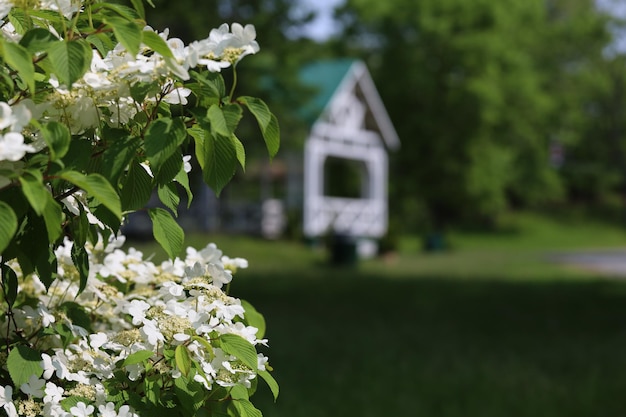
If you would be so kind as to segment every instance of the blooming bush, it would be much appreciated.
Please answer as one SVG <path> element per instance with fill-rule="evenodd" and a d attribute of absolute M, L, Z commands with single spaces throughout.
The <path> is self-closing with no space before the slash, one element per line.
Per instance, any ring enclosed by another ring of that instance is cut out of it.
<path fill-rule="evenodd" d="M 189 204 L 193 197 L 189 184 L 190 158 L 195 157 L 205 182 L 219 194 L 239 166 L 245 167 L 245 147 L 235 133 L 245 110 L 256 119 L 271 158 L 279 149 L 279 123 L 262 100 L 247 96 L 235 97 L 236 81 L 228 87 L 220 73 L 224 69 L 234 70 L 242 58 L 260 51 L 253 26 L 234 23 L 211 30 L 207 38 L 186 45 L 166 32 L 157 32 L 145 23 L 143 0 L 131 0 L 128 6 L 97 0 L 0 0 L 0 317 L 0 416 L 133 416 L 137 415 L 208 416 L 261 416 L 249 400 L 260 378 L 265 380 L 275 397 L 279 393 L 266 357 L 256 351 L 263 344 L 264 320 L 247 302 L 228 296 L 226 289 L 235 271 L 248 265 L 244 260 L 225 258 L 213 244 L 200 251 L 189 249 L 182 260 L 184 233 L 175 220 L 182 192 Z M 128 212 L 145 209 L 153 222 L 153 235 L 172 259 L 157 266 L 132 249 L 123 253 L 119 230 Z M 165 208 L 143 208 L 155 191 Z"/>

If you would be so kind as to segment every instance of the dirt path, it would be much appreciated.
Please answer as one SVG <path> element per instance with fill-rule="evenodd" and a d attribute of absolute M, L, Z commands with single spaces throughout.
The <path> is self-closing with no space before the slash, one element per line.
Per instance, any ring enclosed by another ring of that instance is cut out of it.
<path fill-rule="evenodd" d="M 618 277 L 626 277 L 626 248 L 613 249 L 572 252 L 553 253 L 548 256 L 548 259 L 554 262 L 575 266 L 605 274 Z"/>

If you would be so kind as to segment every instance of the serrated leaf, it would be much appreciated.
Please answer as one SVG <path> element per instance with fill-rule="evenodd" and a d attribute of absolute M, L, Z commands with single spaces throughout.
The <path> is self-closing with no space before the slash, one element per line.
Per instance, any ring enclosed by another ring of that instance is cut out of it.
<path fill-rule="evenodd" d="M 256 408 L 249 400 L 241 399 L 237 400 L 232 400 L 232 404 L 236 409 L 236 411 L 240 417 L 263 417 L 261 411 Z"/>
<path fill-rule="evenodd" d="M 79 273 L 79 288 L 78 293 L 81 294 L 86 287 L 89 273 L 89 256 L 84 246 L 80 246 L 73 244 L 71 251 L 71 257 L 74 264 Z M 86 327 L 78 323 L 77 323 L 83 327 Z"/>
<path fill-rule="evenodd" d="M 12 42 L 4 41 L 2 42 L 3 50 L 3 56 L 7 64 L 16 71 L 19 76 L 24 82 L 33 94 L 35 90 L 35 70 L 31 54 L 27 49 L 20 45 Z"/>
<path fill-rule="evenodd" d="M 248 389 L 246 388 L 242 385 L 236 385 L 231 388 L 230 393 L 231 397 L 235 400 L 239 400 L 241 399 L 248 400 L 249 398 Z"/>
<path fill-rule="evenodd" d="M 18 34 L 23 34 L 33 27 L 33 22 L 29 15 L 22 9 L 14 6 L 11 10 L 8 16 L 9 21 L 13 26 L 15 30 Z"/>
<path fill-rule="evenodd" d="M 121 196 L 122 206 L 124 211 L 132 211 L 142 209 L 148 202 L 152 193 L 152 178 L 147 172 L 139 163 L 135 161 L 132 164 L 126 176 L 122 182 L 122 187 Z"/>
<path fill-rule="evenodd" d="M 142 27 L 135 22 L 122 17 L 112 16 L 110 17 L 106 17 L 104 20 L 113 30 L 115 36 L 118 42 L 122 44 L 126 50 L 134 56 L 138 54 L 140 47 L 142 36 Z"/>
<path fill-rule="evenodd" d="M 15 302 L 17 298 L 18 290 L 18 280 L 17 275 L 13 269 L 6 264 L 1 264 L 2 278 L 2 282 L 4 289 L 5 303 L 11 308 Z"/>
<path fill-rule="evenodd" d="M 220 136 L 229 137 L 232 133 L 229 129 L 225 119 L 224 114 L 221 108 L 217 105 L 213 104 L 208 108 L 207 113 L 207 118 L 210 123 L 212 133 Z"/>
<path fill-rule="evenodd" d="M 155 52 L 165 57 L 174 58 L 174 56 L 171 50 L 165 41 L 157 33 L 147 30 L 142 31 L 142 36 L 143 43 Z"/>
<path fill-rule="evenodd" d="M 29 382 L 30 377 L 34 375 L 39 378 L 43 373 L 43 369 L 40 364 L 42 358 L 40 352 L 24 345 L 17 345 L 12 349 L 7 358 L 6 364 L 14 386 L 19 387 L 23 384 Z"/>
<path fill-rule="evenodd" d="M 51 194 L 47 192 L 43 196 L 46 202 L 43 210 L 41 214 L 44 220 L 49 242 L 53 242 L 62 235 L 63 212 L 59 202 L 54 199 Z"/>
<path fill-rule="evenodd" d="M 90 196 L 95 198 L 115 215 L 120 220 L 122 215 L 120 198 L 115 190 L 105 177 L 99 174 L 93 174 L 85 175 L 75 171 L 61 172 L 60 177 L 69 182 L 86 191 Z"/>
<path fill-rule="evenodd" d="M 91 319 L 90 315 L 86 312 L 85 308 L 79 304 L 75 302 L 68 301 L 58 306 L 59 311 L 62 312 L 71 320 L 72 324 L 80 326 L 89 331 L 91 331 Z"/>
<path fill-rule="evenodd" d="M 174 183 L 169 183 L 164 185 L 159 185 L 157 192 L 159 198 L 162 203 L 168 208 L 177 216 L 178 206 L 180 202 L 180 198 L 177 191 L 176 187 Z"/>
<path fill-rule="evenodd" d="M 203 155 L 199 156 L 203 159 L 203 179 L 213 190 L 218 196 L 224 187 L 231 179 L 235 172 L 237 161 L 237 153 L 234 143 L 227 137 L 216 137 L 206 132 L 204 141 L 201 148 Z"/>
<path fill-rule="evenodd" d="M 191 369 L 191 359 L 188 352 L 187 348 L 183 345 L 178 345 L 175 350 L 175 361 L 176 365 L 179 370 L 184 376 L 188 376 Z"/>
<path fill-rule="evenodd" d="M 127 357 L 125 359 L 122 364 L 123 366 L 127 366 L 135 364 L 141 363 L 149 359 L 154 355 L 154 351 L 145 350 L 141 350 L 131 354 Z"/>
<path fill-rule="evenodd" d="M 236 151 L 237 162 L 238 161 L 243 171 L 244 170 L 245 171 L 246 158 L 245 149 L 243 145 L 239 139 L 234 135 L 232 135 L 231 138 Z"/>
<path fill-rule="evenodd" d="M 71 409 L 71 408 L 76 407 L 78 403 L 83 402 L 84 404 L 88 404 L 91 402 L 88 398 L 79 396 L 71 396 L 61 400 L 60 403 L 64 411 L 68 412 L 69 413 Z"/>
<path fill-rule="evenodd" d="M 163 163 L 153 168 L 157 168 L 153 172 L 158 184 L 163 185 L 171 182 L 178 173 L 183 167 L 183 158 L 181 153 L 179 149 L 176 149 L 169 158 L 166 159 Z"/>
<path fill-rule="evenodd" d="M 17 218 L 12 208 L 6 203 L 0 200 L 0 254 L 4 251 L 10 243 L 17 230 L 18 225 Z"/>
<path fill-rule="evenodd" d="M 145 10 L 143 4 L 143 0 L 131 0 L 131 3 L 136 11 L 140 18 L 145 20 Z"/>
<path fill-rule="evenodd" d="M 231 103 L 232 104 L 227 104 L 222 107 L 223 112 L 228 128 L 229 132 L 235 132 L 236 128 L 237 128 L 242 117 L 243 112 L 241 106 L 237 104 Z"/>
<path fill-rule="evenodd" d="M 233 334 L 224 334 L 220 336 L 221 343 L 221 347 L 223 351 L 234 356 L 241 361 L 247 366 L 253 370 L 256 371 L 258 367 L 257 354 L 255 347 L 245 339 L 240 336 Z"/>
<path fill-rule="evenodd" d="M 50 193 L 43 183 L 43 178 L 41 172 L 34 170 L 30 170 L 23 173 L 23 174 L 19 179 L 23 193 L 26 198 L 33 209 L 38 215 L 42 215 L 47 203 L 49 202 L 48 196 Z"/>
<path fill-rule="evenodd" d="M 183 251 L 184 233 L 182 229 L 172 217 L 170 213 L 163 209 L 159 208 L 150 208 L 148 212 L 153 224 L 153 234 L 155 238 L 171 259 L 173 259 Z"/>
<path fill-rule="evenodd" d="M 189 177 L 187 173 L 182 166 L 179 172 L 174 179 L 178 183 L 181 185 L 186 192 L 187 196 L 187 208 L 189 208 L 191 203 L 193 199 L 193 195 L 191 190 L 189 181 Z"/>
<path fill-rule="evenodd" d="M 87 42 L 81 39 L 77 39 L 70 41 L 61 41 L 51 44 L 47 49 L 48 57 L 51 63 L 53 72 L 58 78 L 61 83 L 69 87 L 83 76 L 90 67 L 91 61 L 93 56 L 91 48 Z"/>
<path fill-rule="evenodd" d="M 272 114 L 264 101 L 257 98 L 244 96 L 238 98 L 237 101 L 245 105 L 256 119 L 265 142 L 270 157 L 274 157 L 278 151 L 280 143 L 279 125 L 276 117 Z"/>
<path fill-rule="evenodd" d="M 50 151 L 50 157 L 51 161 L 55 161 L 64 157 L 67 153 L 70 147 L 71 135 L 69 129 L 62 123 L 51 121 L 42 126 L 40 131 L 44 140 L 48 146 Z"/>
<path fill-rule="evenodd" d="M 245 300 L 241 299 L 241 305 L 244 309 L 244 320 L 247 325 L 256 327 L 258 330 L 256 337 L 261 340 L 265 334 L 266 328 L 266 324 L 264 316 L 255 309 L 250 303 Z"/>
<path fill-rule="evenodd" d="M 140 139 L 128 136 L 123 136 L 109 141 L 109 146 L 104 152 L 102 156 L 102 173 L 105 177 L 110 179 L 115 184 L 118 182 L 119 178 L 124 172 L 134 157 L 141 143 Z"/>
<path fill-rule="evenodd" d="M 46 50 L 52 43 L 60 41 L 59 39 L 46 29 L 40 28 L 33 28 L 24 34 L 22 38 L 19 43 L 32 53 L 40 52 Z"/>
<path fill-rule="evenodd" d="M 145 134 L 145 153 L 153 172 L 158 171 L 158 167 L 167 160 L 182 143 L 187 136 L 187 132 L 184 124 L 181 119 L 160 118 L 151 123 Z"/>
<path fill-rule="evenodd" d="M 258 371 L 257 374 L 266 382 L 272 393 L 275 401 L 278 397 L 279 393 L 279 386 L 277 382 L 273 377 L 268 371 Z"/>

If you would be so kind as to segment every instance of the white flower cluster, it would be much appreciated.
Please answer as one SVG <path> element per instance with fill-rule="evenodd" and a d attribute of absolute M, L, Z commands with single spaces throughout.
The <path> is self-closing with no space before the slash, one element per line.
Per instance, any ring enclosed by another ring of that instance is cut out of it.
<path fill-rule="evenodd" d="M 127 252 L 121 251 L 122 237 L 105 246 L 101 243 L 90 249 L 90 271 L 85 290 L 79 293 L 78 272 L 71 259 L 72 243 L 68 241 L 56 251 L 59 276 L 47 291 L 36 276 L 20 277 L 21 307 L 13 309 L 14 320 L 0 323 L 1 334 L 17 333 L 35 335 L 43 329 L 61 326 L 71 334 L 71 343 L 64 343 L 60 335 L 50 334 L 39 338 L 35 344 L 42 352 L 41 376 L 33 375 L 28 382 L 18 387 L 0 385 L 0 405 L 8 416 L 36 416 L 63 417 L 78 416 L 133 417 L 137 415 L 127 404 L 121 405 L 108 401 L 107 382 L 122 372 L 129 381 L 137 381 L 155 373 L 173 380 L 181 377 L 183 372 L 174 362 L 166 360 L 169 352 L 182 345 L 197 367 L 192 378 L 207 390 L 213 390 L 216 386 L 231 387 L 240 384 L 248 389 L 257 372 L 219 347 L 214 341 L 225 335 L 236 335 L 254 346 L 268 342 L 257 338 L 258 329 L 243 323 L 245 312 L 240 300 L 227 295 L 221 288 L 231 281 L 233 271 L 247 267 L 247 261 L 240 258 L 227 258 L 213 243 L 199 251 L 188 247 L 185 259 L 177 259 L 157 265 L 144 259 L 141 252 L 131 249 Z M 71 309 L 78 307 L 85 317 L 89 317 L 88 324 L 72 319 Z M 148 353 L 148 359 L 124 364 L 125 359 L 138 352 Z M 264 371 L 268 358 L 257 353 L 257 371 Z M 69 407 L 63 402 L 70 397 L 81 398 L 79 402 Z"/>
<path fill-rule="evenodd" d="M 103 58 L 94 50 L 90 70 L 69 89 L 53 77 L 50 82 L 55 89 L 44 102 L 38 106 L 38 113 L 46 120 L 60 121 L 66 124 L 75 135 L 97 126 L 102 119 L 113 127 L 128 123 L 138 112 L 146 111 L 154 107 L 159 100 L 171 104 L 186 104 L 191 90 L 177 85 L 177 80 L 189 80 L 189 70 L 204 65 L 209 71 L 216 72 L 235 64 L 245 56 L 259 51 L 254 25 L 243 26 L 234 22 L 230 28 L 227 23 L 211 31 L 206 39 L 193 42 L 187 46 L 178 38 L 168 38 L 168 31 L 158 34 L 167 44 L 175 58 L 165 57 L 142 44 L 139 54 L 131 54 L 120 43 Z M 131 96 L 131 88 L 140 83 L 153 83 L 159 86 L 159 95 L 147 96 L 143 102 L 136 102 Z M 154 31 L 149 26 L 144 31 Z"/>
<path fill-rule="evenodd" d="M 34 9 L 46 10 L 50 10 L 59 12 L 67 18 L 71 18 L 73 14 L 79 11 L 81 2 L 76 0 L 40 0 L 38 1 L 29 1 L 28 6 Z M 14 6 L 19 2 L 15 0 L 0 0 L 0 19 L 4 19 L 9 13 Z"/>

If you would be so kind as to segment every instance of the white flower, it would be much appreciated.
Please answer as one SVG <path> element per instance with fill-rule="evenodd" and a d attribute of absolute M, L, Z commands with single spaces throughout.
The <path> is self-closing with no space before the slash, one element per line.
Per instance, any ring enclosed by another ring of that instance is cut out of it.
<path fill-rule="evenodd" d="M 163 97 L 163 101 L 170 104 L 179 105 L 177 104 L 185 105 L 188 103 L 187 98 L 191 93 L 191 90 L 183 87 L 179 87 L 174 89 Z"/>
<path fill-rule="evenodd" d="M 44 403 L 53 402 L 57 403 L 61 401 L 63 397 L 64 392 L 64 388 L 58 386 L 51 382 L 47 382 L 45 390 Z"/>
<path fill-rule="evenodd" d="M 28 382 L 21 385 L 20 388 L 21 391 L 26 394 L 36 398 L 41 398 L 44 396 L 44 392 L 43 388 L 46 383 L 44 379 L 40 379 L 35 375 L 31 375 Z"/>
<path fill-rule="evenodd" d="M 99 405 L 98 409 L 100 413 L 100 417 L 118 417 L 118 415 L 115 409 L 115 404 L 111 402 L 109 402 L 105 405 Z"/>
<path fill-rule="evenodd" d="M 101 347 L 103 345 L 108 341 L 108 337 L 105 333 L 101 332 L 98 333 L 89 335 L 90 345 L 92 348 L 97 349 Z"/>
<path fill-rule="evenodd" d="M 23 134 L 16 132 L 10 132 L 0 136 L 0 160 L 17 161 L 24 157 L 25 154 L 29 152 L 35 152 L 35 149 L 30 145 L 25 144 Z"/>
<path fill-rule="evenodd" d="M 124 308 L 125 312 L 132 316 L 132 322 L 134 325 L 138 325 L 144 322 L 146 317 L 145 314 L 150 307 L 150 305 L 144 301 L 140 300 L 132 300 L 130 303 L 125 305 Z"/>
<path fill-rule="evenodd" d="M 156 347 L 159 341 L 164 341 L 164 336 L 159 330 L 155 322 L 151 320 L 145 320 L 144 325 L 141 329 L 141 333 L 145 336 L 149 344 Z"/>
<path fill-rule="evenodd" d="M 46 380 L 50 379 L 55 370 L 55 368 L 52 362 L 52 358 L 47 354 L 46 353 L 42 353 L 42 360 L 40 363 L 41 367 L 44 369 L 43 376 Z"/>
<path fill-rule="evenodd" d="M 232 275 L 229 270 L 225 270 L 221 264 L 217 264 L 209 263 L 207 266 L 207 271 L 212 278 L 212 284 L 221 289 L 223 285 L 232 282 Z"/>
<path fill-rule="evenodd" d="M 70 412 L 73 416 L 80 417 L 86 417 L 91 415 L 94 411 L 94 406 L 90 405 L 87 405 L 83 402 L 78 402 L 76 406 L 70 408 Z"/>
<path fill-rule="evenodd" d="M 4 387 L 0 385 L 0 406 L 3 406 L 9 403 L 12 403 L 12 396 L 13 390 L 12 386 L 8 385 Z"/>
<path fill-rule="evenodd" d="M 186 173 L 188 173 L 192 170 L 192 166 L 190 162 L 191 158 L 191 155 L 184 155 L 183 158 L 183 168 Z"/>

